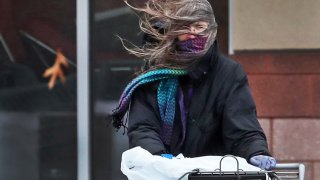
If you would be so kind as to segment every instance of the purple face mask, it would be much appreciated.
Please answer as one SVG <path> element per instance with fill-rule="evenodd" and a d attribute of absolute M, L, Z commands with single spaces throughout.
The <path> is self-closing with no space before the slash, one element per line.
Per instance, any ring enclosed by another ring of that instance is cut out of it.
<path fill-rule="evenodd" d="M 184 41 L 177 41 L 176 43 L 176 47 L 177 51 L 181 52 L 182 53 L 188 53 L 195 54 L 203 50 L 204 50 L 208 37 L 206 36 L 197 36 L 197 37 L 192 39 L 188 39 Z"/>

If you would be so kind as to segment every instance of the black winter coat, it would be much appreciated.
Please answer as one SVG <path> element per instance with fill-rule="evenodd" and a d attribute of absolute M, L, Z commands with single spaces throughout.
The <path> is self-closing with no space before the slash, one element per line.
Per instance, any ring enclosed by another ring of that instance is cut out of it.
<path fill-rule="evenodd" d="M 220 155 L 231 154 L 242 157 L 248 160 L 255 154 L 270 155 L 268 149 L 265 135 L 256 117 L 256 108 L 249 87 L 247 77 L 240 64 L 217 52 L 217 44 L 215 42 L 205 55 L 200 59 L 198 64 L 192 68 L 189 74 L 180 78 L 179 81 L 184 93 L 191 87 L 193 92 L 191 100 L 185 100 L 187 123 L 185 140 L 181 145 L 182 132 L 179 106 L 177 105 L 172 138 L 169 146 L 163 144 L 160 136 L 161 128 L 161 120 L 157 103 L 157 83 L 148 84 L 140 87 L 135 91 L 132 98 L 129 112 L 128 135 L 130 148 L 140 146 L 153 154 L 170 153 L 176 155 L 180 153 L 187 157 L 194 157 L 208 155 Z"/>

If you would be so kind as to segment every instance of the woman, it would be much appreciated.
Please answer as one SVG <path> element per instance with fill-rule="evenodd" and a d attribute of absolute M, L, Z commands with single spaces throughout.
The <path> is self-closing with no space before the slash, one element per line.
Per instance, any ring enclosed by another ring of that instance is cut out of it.
<path fill-rule="evenodd" d="M 126 112 L 129 111 L 128 122 L 128 134 L 130 148 L 140 146 L 153 154 L 169 153 L 175 155 L 181 153 L 185 156 L 190 157 L 209 155 L 220 155 L 231 154 L 245 158 L 250 163 L 261 168 L 269 170 L 275 166 L 276 160 L 269 154 L 265 135 L 256 117 L 256 108 L 250 91 L 246 74 L 238 63 L 221 54 L 217 50 L 217 43 L 215 39 L 217 31 L 217 26 L 210 3 L 205 0 L 189 0 L 169 1 L 149 0 L 144 8 L 135 8 L 127 4 L 142 15 L 140 23 L 141 30 L 145 32 L 147 41 L 144 46 L 131 49 L 125 46 L 129 52 L 145 60 L 146 64 L 140 75 L 127 86 L 120 100 L 119 108 L 115 109 L 112 115 L 114 127 L 119 128 L 124 125 L 123 118 Z"/>

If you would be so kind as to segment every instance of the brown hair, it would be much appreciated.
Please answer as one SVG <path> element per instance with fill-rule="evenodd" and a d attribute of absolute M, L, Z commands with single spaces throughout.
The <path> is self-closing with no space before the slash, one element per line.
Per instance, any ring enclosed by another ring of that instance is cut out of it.
<path fill-rule="evenodd" d="M 134 46 L 132 49 L 124 45 L 124 40 L 120 38 L 125 49 L 130 53 L 145 60 L 150 70 L 151 69 L 155 69 L 161 67 L 166 67 L 178 69 L 186 68 L 196 61 L 200 57 L 205 54 L 215 40 L 217 29 L 217 25 L 211 5 L 207 0 L 150 0 L 145 3 L 145 7 L 142 8 L 134 7 L 125 0 L 126 4 L 138 13 L 139 17 L 139 23 L 141 30 L 156 41 L 152 43 L 147 42 L 141 47 Z M 192 34 L 188 28 L 190 24 L 200 21 L 205 21 L 209 23 L 208 29 L 199 35 L 207 35 L 208 37 L 207 43 L 203 51 L 189 56 L 182 56 L 175 50 L 175 41 L 177 40 L 177 36 L 183 34 Z"/>

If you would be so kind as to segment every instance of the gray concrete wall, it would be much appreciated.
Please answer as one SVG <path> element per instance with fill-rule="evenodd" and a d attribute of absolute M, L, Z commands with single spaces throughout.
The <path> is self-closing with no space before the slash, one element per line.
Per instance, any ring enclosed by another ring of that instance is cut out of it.
<path fill-rule="evenodd" d="M 234 50 L 259 49 L 320 49 L 320 37 L 319 33 L 320 29 L 320 13 L 319 9 L 320 5 L 320 0 L 234 0 L 233 14 Z"/>

